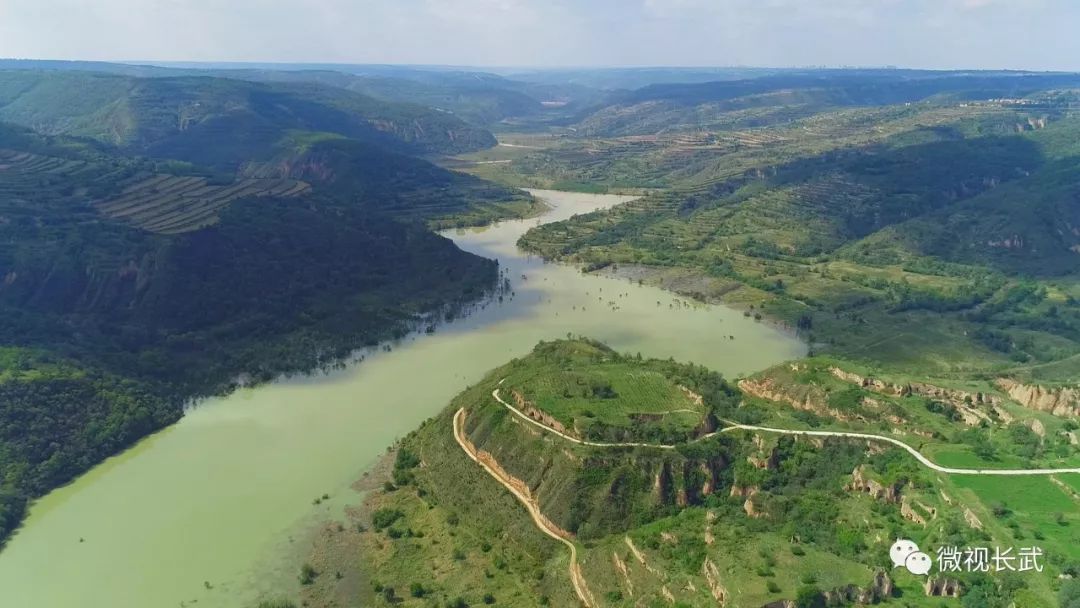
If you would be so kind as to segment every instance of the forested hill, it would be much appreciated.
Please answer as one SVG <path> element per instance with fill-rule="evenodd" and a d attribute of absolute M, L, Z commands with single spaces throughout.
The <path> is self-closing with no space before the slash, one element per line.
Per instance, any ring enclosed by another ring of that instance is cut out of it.
<path fill-rule="evenodd" d="M 900 70 L 820 70 L 803 73 L 783 73 L 755 78 L 699 83 L 669 83 L 649 85 L 632 91 L 614 92 L 602 103 L 577 116 L 576 132 L 605 137 L 691 131 L 704 132 L 721 130 L 788 126 L 811 117 L 842 109 L 885 107 L 905 107 L 912 104 L 946 105 L 997 100 L 1023 100 L 1032 108 L 1039 106 L 1032 97 L 1049 92 L 1080 87 L 1080 74 L 1004 72 L 916 72 Z"/>
<path fill-rule="evenodd" d="M 382 102 L 344 90 L 309 84 L 270 85 L 213 78 L 145 79 L 92 73 L 0 71 L 0 120 L 0 161 L 0 543 L 20 521 L 27 501 L 73 478 L 100 460 L 178 418 L 189 399 L 229 391 L 240 377 L 250 382 L 333 364 L 357 348 L 404 334 L 420 318 L 465 306 L 494 288 L 497 263 L 463 252 L 428 227 L 463 216 L 479 221 L 528 208 L 529 198 L 505 188 L 438 168 L 415 154 L 473 149 L 494 143 L 493 136 L 454 117 L 419 106 Z"/>
<path fill-rule="evenodd" d="M 327 65 L 274 65 L 242 64 L 223 66 L 208 64 L 170 67 L 93 62 L 0 60 L 0 70 L 32 72 L 51 71 L 69 74 L 73 72 L 108 74 L 131 78 L 169 78 L 212 77 L 240 81 L 286 84 L 315 84 L 350 91 L 395 104 L 421 105 L 436 110 L 444 116 L 450 115 L 475 125 L 490 125 L 509 117 L 530 116 L 543 110 L 542 101 L 563 96 L 567 86 L 535 84 L 508 79 L 482 72 L 414 69 L 405 67 Z M 576 92 L 582 87 L 571 87 Z"/>
<path fill-rule="evenodd" d="M 1080 346 L 1077 276 L 1080 271 L 1080 211 L 1076 177 L 1080 169 L 1080 95 L 1077 75 L 983 74 L 896 77 L 822 73 L 793 89 L 775 77 L 749 82 L 657 86 L 634 93 L 653 100 L 604 108 L 577 124 L 579 129 L 497 169 L 535 184 L 584 183 L 593 187 L 648 188 L 652 193 L 628 205 L 532 229 L 521 244 L 542 254 L 682 288 L 691 295 L 721 299 L 747 308 L 747 315 L 774 318 L 801 330 L 819 350 L 920 376 L 1020 378 L 1033 382 L 1075 384 Z M 660 99 L 660 91 L 689 92 Z"/>
<path fill-rule="evenodd" d="M 143 78 L 87 72 L 0 70 L 0 120 L 23 125 L 45 134 L 87 137 L 115 146 L 126 152 L 164 158 L 178 158 L 201 164 L 237 162 L 263 154 L 267 148 L 291 130 L 332 132 L 407 153 L 449 153 L 476 150 L 496 144 L 490 132 L 467 124 L 455 116 L 419 105 L 384 102 L 355 92 L 309 83 L 270 84 L 211 77 Z M 217 148 L 211 163 L 201 156 Z"/>

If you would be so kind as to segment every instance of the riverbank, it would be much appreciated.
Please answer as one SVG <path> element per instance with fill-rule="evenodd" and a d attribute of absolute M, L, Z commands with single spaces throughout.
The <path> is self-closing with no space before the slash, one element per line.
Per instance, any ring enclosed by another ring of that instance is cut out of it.
<path fill-rule="evenodd" d="M 435 334 L 414 334 L 388 349 L 373 349 L 360 365 L 240 390 L 227 397 L 211 399 L 168 428 L 38 502 L 22 530 L 0 557 L 0 583 L 11 602 L 43 608 L 64 608 L 81 602 L 116 606 L 173 605 L 197 600 L 199 608 L 247 606 L 296 588 L 296 576 L 303 559 L 288 538 L 300 539 L 320 521 L 341 520 L 345 505 L 358 503 L 360 496 L 349 486 L 384 455 L 385 449 L 445 406 L 456 394 L 505 361 L 529 352 L 537 342 L 574 334 L 595 336 L 621 351 L 698 363 L 732 376 L 759 370 L 806 353 L 803 344 L 732 309 L 706 305 L 676 308 L 671 293 L 610 278 L 584 275 L 574 268 L 519 253 L 515 243 L 531 226 L 622 203 L 628 198 L 557 192 L 537 193 L 553 208 L 541 218 L 503 222 L 482 228 L 445 232 L 462 250 L 499 261 L 509 295 L 485 303 L 469 315 L 444 324 Z M 312 504 L 326 493 L 332 499 Z"/>

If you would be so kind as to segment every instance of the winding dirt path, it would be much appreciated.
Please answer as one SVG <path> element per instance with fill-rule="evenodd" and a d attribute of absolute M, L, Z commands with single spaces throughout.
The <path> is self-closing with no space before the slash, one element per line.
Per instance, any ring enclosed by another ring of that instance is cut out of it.
<path fill-rule="evenodd" d="M 885 442 L 892 444 L 905 450 L 925 466 L 936 471 L 949 474 L 968 475 L 1014 476 L 1033 475 L 1052 475 L 1062 473 L 1080 473 L 1080 468 L 1034 469 L 975 469 L 944 467 L 931 461 L 916 449 L 901 441 L 887 436 L 850 432 L 794 430 L 740 424 L 724 421 L 732 425 L 719 432 L 729 432 L 735 430 L 744 430 L 792 435 L 828 437 L 843 437 Z"/>
<path fill-rule="evenodd" d="M 702 436 L 694 441 L 707 439 L 718 434 L 742 430 L 800 436 L 829 437 L 837 437 L 858 439 L 889 443 L 905 450 L 926 467 L 941 473 L 960 475 L 1014 476 L 1049 475 L 1068 473 L 1080 474 L 1080 468 L 1001 469 L 976 469 L 945 467 L 934 463 L 916 449 L 897 439 L 880 435 L 853 432 L 794 430 L 741 424 L 727 420 L 723 420 L 728 426 L 719 431 Z M 582 440 L 558 431 L 530 417 L 500 397 L 498 387 L 491 394 L 500 403 L 521 419 L 550 433 L 577 444 L 595 447 L 643 447 L 663 449 L 675 449 L 675 445 L 640 443 L 607 443 Z"/>
<path fill-rule="evenodd" d="M 703 440 L 716 435 L 740 430 L 800 436 L 849 438 L 889 443 L 907 451 L 923 465 L 937 472 L 960 475 L 1020 476 L 1080 473 L 1080 468 L 1040 469 L 973 469 L 944 467 L 931 461 L 916 449 L 901 441 L 887 436 L 852 432 L 795 430 L 742 424 L 724 420 L 728 426 L 719 431 L 702 436 L 696 440 Z M 476 462 L 509 491 L 525 506 L 535 524 L 542 532 L 567 546 L 570 552 L 569 574 L 579 600 L 585 608 L 592 608 L 595 604 L 581 571 L 575 544 L 550 528 L 537 503 L 514 486 L 499 472 L 478 458 L 473 447 L 464 434 L 463 426 L 466 412 L 462 407 L 455 414 L 453 421 L 453 431 L 456 440 L 469 457 Z M 597 447 L 644 447 L 664 449 L 675 449 L 674 445 L 639 443 L 608 443 L 587 441 L 565 434 L 530 417 L 502 399 L 497 388 L 491 392 L 493 398 L 522 420 L 562 439 L 581 445 Z"/>
<path fill-rule="evenodd" d="M 522 492 L 512 484 L 499 472 L 477 457 L 474 447 L 464 434 L 464 422 L 466 415 L 466 410 L 462 408 L 455 413 L 453 420 L 453 431 L 455 439 L 466 454 L 519 500 L 525 506 L 537 528 L 550 537 L 564 544 L 570 550 L 570 559 L 569 574 L 576 594 L 582 605 L 586 608 L 592 608 L 595 604 L 589 591 L 578 561 L 576 545 L 550 528 L 538 505 L 533 499 Z"/>

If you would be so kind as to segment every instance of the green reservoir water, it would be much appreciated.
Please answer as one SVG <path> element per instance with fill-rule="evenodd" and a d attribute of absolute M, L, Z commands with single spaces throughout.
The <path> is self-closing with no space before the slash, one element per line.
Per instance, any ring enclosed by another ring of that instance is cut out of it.
<path fill-rule="evenodd" d="M 0 554 L 0 607 L 65 608 L 248 607 L 262 593 L 295 588 L 297 560 L 307 529 L 358 496 L 349 486 L 396 440 L 444 407 L 454 395 L 497 365 L 529 351 L 539 340 L 563 337 L 569 332 L 601 339 L 619 350 L 697 362 L 730 375 L 753 371 L 804 354 L 804 346 L 790 336 L 725 307 L 682 305 L 669 293 L 615 279 L 583 275 L 574 268 L 520 255 L 514 243 L 530 226 L 625 202 L 626 197 L 537 191 L 552 209 L 540 219 L 505 222 L 489 228 L 448 233 L 463 249 L 501 260 L 516 297 L 491 303 L 467 317 L 443 326 L 433 335 L 411 335 L 387 352 L 369 352 L 361 363 L 327 375 L 281 381 L 198 404 L 175 426 L 156 434 L 36 503 L 25 525 Z M 313 499 L 326 493 L 333 498 L 316 506 Z"/>

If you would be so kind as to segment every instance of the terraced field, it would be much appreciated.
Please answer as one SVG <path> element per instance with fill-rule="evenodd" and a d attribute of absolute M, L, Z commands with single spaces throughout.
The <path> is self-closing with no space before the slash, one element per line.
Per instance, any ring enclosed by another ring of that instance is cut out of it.
<path fill-rule="evenodd" d="M 216 223 L 220 210 L 236 199 L 258 197 L 294 197 L 308 192 L 311 187 L 308 183 L 294 179 L 248 178 L 225 184 L 212 183 L 207 177 L 154 174 L 136 163 L 79 160 L 22 151 L 0 150 L 0 197 L 13 202 L 35 199 L 39 205 L 62 204 L 71 212 L 72 205 L 90 212 L 91 208 L 108 217 L 124 221 L 149 231 L 162 234 L 175 234 L 195 230 Z"/>
<path fill-rule="evenodd" d="M 310 185 L 302 181 L 290 179 L 266 179 L 256 178 L 242 179 L 226 185 L 213 185 L 204 177 L 191 176 L 183 177 L 165 174 L 159 174 L 127 188 L 120 197 L 95 203 L 95 207 L 106 216 L 126 221 L 151 232 L 166 234 L 174 234 L 192 231 L 214 224 L 218 218 L 218 212 L 232 201 L 244 198 L 272 196 L 277 197 L 297 196 L 310 190 Z"/>
<path fill-rule="evenodd" d="M 41 201 L 47 201 L 79 195 L 95 188 L 104 187 L 122 180 L 131 172 L 125 164 L 99 165 L 82 160 L 75 160 L 20 151 L 0 149 L 0 197 L 12 201 L 35 199 Z"/>

